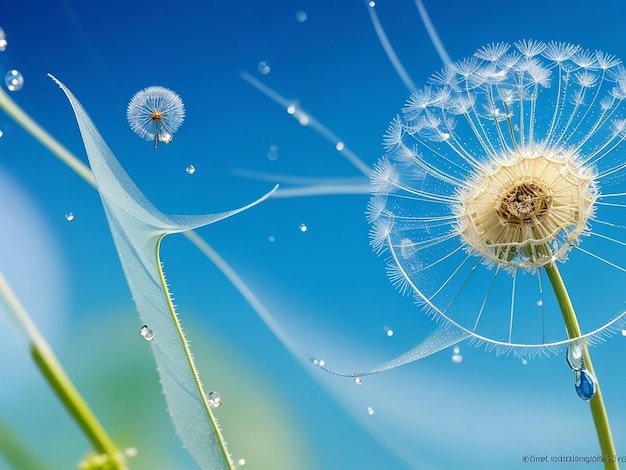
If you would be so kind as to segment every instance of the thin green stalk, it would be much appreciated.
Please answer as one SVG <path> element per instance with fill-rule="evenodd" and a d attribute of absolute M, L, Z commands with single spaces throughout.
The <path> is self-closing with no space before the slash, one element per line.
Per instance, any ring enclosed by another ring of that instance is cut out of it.
<path fill-rule="evenodd" d="M 612 461 L 616 454 L 611 432 L 599 382 L 598 381 L 596 393 L 590 401 L 590 407 L 601 449 L 602 454 L 605 459 L 604 465 L 605 469 L 619 469 L 617 462 Z M 564 283 L 556 264 L 550 263 L 544 267 L 550 281 L 560 307 L 567 331 L 570 339 L 579 338 L 582 336 L 575 312 Z M 587 346 L 584 341 L 580 341 L 583 350 L 584 364 L 589 371 L 597 380 L 597 376 L 594 371 L 589 352 Z"/>
<path fill-rule="evenodd" d="M 35 362 L 62 403 L 77 423 L 91 443 L 98 454 L 107 456 L 102 468 L 113 470 L 127 470 L 124 454 L 116 446 L 97 419 L 71 381 L 46 341 L 9 285 L 0 271 L 0 295 L 5 301 L 14 318 L 30 342 L 30 350 Z"/>

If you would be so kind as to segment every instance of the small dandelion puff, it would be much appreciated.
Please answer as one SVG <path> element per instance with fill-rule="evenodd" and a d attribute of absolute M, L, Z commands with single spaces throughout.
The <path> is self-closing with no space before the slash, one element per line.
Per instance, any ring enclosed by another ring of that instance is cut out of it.
<path fill-rule="evenodd" d="M 127 119 L 132 130 L 143 139 L 150 141 L 155 140 L 155 149 L 158 149 L 159 142 L 164 143 L 171 143 L 174 134 L 183 122 L 185 115 L 184 105 L 178 94 L 166 88 L 159 86 L 151 86 L 136 93 L 129 103 L 127 110 Z"/>
<path fill-rule="evenodd" d="M 383 137 L 385 153 L 370 175 L 371 198 L 367 211 L 372 249 L 388 257 L 386 267 L 391 282 L 403 293 L 410 293 L 432 318 L 462 331 L 477 344 L 487 343 L 487 349 L 523 357 L 546 354 L 570 340 L 563 326 L 563 317 L 552 292 L 544 292 L 541 286 L 559 262 L 568 273 L 582 269 L 595 274 L 586 278 L 587 290 L 572 293 L 572 301 L 586 302 L 585 292 L 603 292 L 603 309 L 580 320 L 582 334 L 588 343 L 626 329 L 626 315 L 620 293 L 603 289 L 603 278 L 626 282 L 626 228 L 626 165 L 623 146 L 626 136 L 626 71 L 617 57 L 598 51 L 591 52 L 573 44 L 524 40 L 513 44 L 495 43 L 482 47 L 469 59 L 460 60 L 436 73 L 424 88 L 412 94 Z M 461 362 L 462 356 L 455 351 L 452 361 Z"/>

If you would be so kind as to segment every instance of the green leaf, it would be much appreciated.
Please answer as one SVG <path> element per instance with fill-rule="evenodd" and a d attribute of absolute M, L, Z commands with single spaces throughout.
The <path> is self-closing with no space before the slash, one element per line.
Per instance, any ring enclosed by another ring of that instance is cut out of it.
<path fill-rule="evenodd" d="M 234 210 L 215 214 L 192 216 L 164 215 L 144 196 L 121 166 L 98 132 L 85 110 L 69 90 L 60 82 L 51 76 L 59 85 L 69 99 L 76 116 L 90 164 L 128 284 L 142 320 L 154 333 L 154 339 L 150 342 L 171 416 L 179 435 L 197 463 L 204 469 L 232 469 L 233 465 L 207 399 L 167 288 L 159 257 L 159 245 L 165 235 L 182 232 L 213 223 L 241 212 L 268 198 L 276 188 L 250 204 Z"/>

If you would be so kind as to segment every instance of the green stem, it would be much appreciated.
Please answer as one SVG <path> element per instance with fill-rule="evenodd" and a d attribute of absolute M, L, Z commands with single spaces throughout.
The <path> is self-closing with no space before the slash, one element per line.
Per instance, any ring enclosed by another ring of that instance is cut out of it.
<path fill-rule="evenodd" d="M 598 382 L 596 392 L 593 398 L 589 401 L 591 411 L 602 453 L 605 458 L 604 465 L 605 469 L 619 469 L 617 462 L 612 461 L 616 454 L 611 432 L 600 386 Z M 575 312 L 564 283 L 556 264 L 550 263 L 544 267 L 550 281 L 560 307 L 567 331 L 570 339 L 579 338 L 582 336 Z M 589 352 L 585 342 L 581 340 L 581 345 L 583 350 L 584 364 L 589 371 L 597 380 L 597 376 L 594 371 Z"/>
<path fill-rule="evenodd" d="M 31 353 L 36 364 L 62 403 L 77 423 L 98 453 L 107 457 L 104 468 L 112 470 L 127 470 L 124 454 L 116 446 L 90 409 L 64 370 L 54 353 L 1 273 L 0 274 L 0 298 L 4 299 L 18 325 L 22 329 L 29 340 Z"/>

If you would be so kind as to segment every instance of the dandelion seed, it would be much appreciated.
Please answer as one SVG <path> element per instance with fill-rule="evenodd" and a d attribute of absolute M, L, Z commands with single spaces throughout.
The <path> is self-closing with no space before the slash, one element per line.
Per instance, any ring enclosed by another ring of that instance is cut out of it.
<path fill-rule="evenodd" d="M 183 122 L 185 115 L 184 105 L 180 97 L 172 91 L 166 88 L 158 86 L 151 86 L 136 93 L 132 98 L 127 109 L 127 116 L 131 129 L 138 135 L 148 141 L 155 140 L 155 149 L 158 149 L 159 142 L 170 143 L 174 134 Z"/>
<path fill-rule="evenodd" d="M 479 49 L 472 58 L 455 62 L 433 76 L 428 86 L 412 94 L 399 116 L 393 119 L 383 140 L 386 153 L 371 174 L 372 198 L 368 207 L 371 243 L 376 252 L 389 254 L 387 269 L 391 280 L 402 292 L 410 291 L 434 318 L 463 331 L 478 343 L 487 342 L 498 351 L 524 356 L 547 352 L 570 339 L 563 332 L 563 319 L 555 299 L 541 292 L 542 278 L 557 261 L 569 265 L 588 261 L 605 275 L 595 274 L 585 282 L 599 291 L 604 278 L 625 280 L 626 268 L 618 261 L 626 256 L 626 234 L 622 223 L 626 215 L 626 160 L 621 146 L 626 138 L 626 114 L 623 104 L 626 93 L 626 73 L 617 58 L 598 51 L 591 52 L 569 44 L 520 41 L 513 44 L 492 44 Z M 580 321 L 587 342 L 624 329 L 623 299 L 610 296 L 612 312 L 595 312 Z"/>

